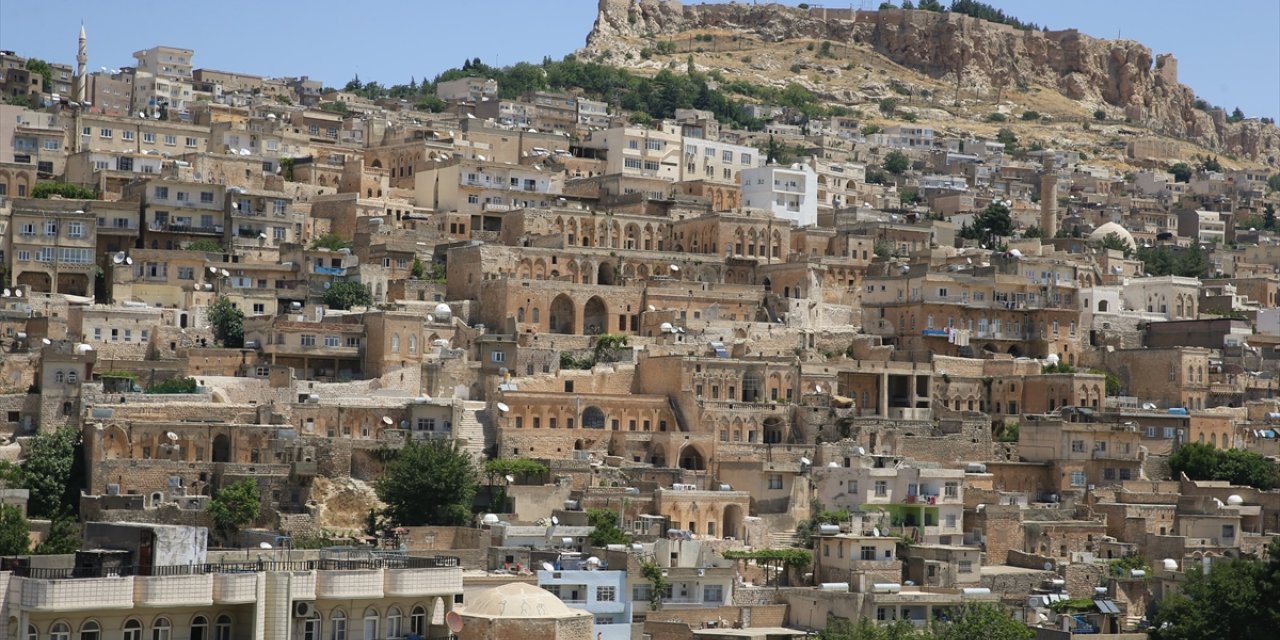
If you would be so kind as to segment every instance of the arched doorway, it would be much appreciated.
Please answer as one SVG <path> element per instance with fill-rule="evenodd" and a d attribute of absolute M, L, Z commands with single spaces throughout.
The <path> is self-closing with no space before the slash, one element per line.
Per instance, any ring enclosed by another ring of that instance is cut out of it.
<path fill-rule="evenodd" d="M 220 434 L 214 438 L 212 448 L 213 462 L 217 463 L 222 462 L 230 462 L 230 445 L 229 438 L 224 434 Z"/>
<path fill-rule="evenodd" d="M 606 420 L 605 414 L 599 407 L 593 406 L 589 406 L 583 411 L 582 418 L 582 424 L 583 428 L 594 429 L 604 429 Z"/>
<path fill-rule="evenodd" d="M 679 455 L 679 467 L 688 470 L 706 470 L 706 463 L 705 456 L 701 453 L 695 445 L 687 445 L 681 451 Z"/>
<path fill-rule="evenodd" d="M 575 316 L 573 300 L 567 294 L 560 294 L 553 299 L 550 308 L 550 329 L 551 333 L 570 334 L 574 332 Z"/>
<path fill-rule="evenodd" d="M 611 286 L 616 284 L 615 279 L 616 274 L 614 266 L 608 262 L 604 262 L 599 265 L 597 272 L 597 284 Z"/>
<path fill-rule="evenodd" d="M 591 335 L 609 332 L 607 308 L 603 300 L 598 296 L 594 296 L 589 299 L 584 307 L 584 320 L 583 325 L 585 334 Z"/>
<path fill-rule="evenodd" d="M 724 537 L 736 540 L 744 540 L 745 532 L 743 529 L 744 515 L 742 507 L 736 504 L 731 504 L 725 507 L 724 514 L 722 519 Z"/>

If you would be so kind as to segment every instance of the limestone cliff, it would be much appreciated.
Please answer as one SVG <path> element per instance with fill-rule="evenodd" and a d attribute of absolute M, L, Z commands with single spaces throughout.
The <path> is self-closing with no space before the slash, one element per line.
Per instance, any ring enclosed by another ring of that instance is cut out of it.
<path fill-rule="evenodd" d="M 1187 140 L 1217 152 L 1280 167 L 1280 128 L 1253 120 L 1229 124 L 1222 113 L 1196 110 L 1194 90 L 1177 81 L 1177 63 L 1170 55 L 1153 56 L 1151 49 L 1134 41 L 1097 39 L 1074 30 L 1028 31 L 956 14 L 905 10 L 865 11 L 747 3 L 683 5 L 677 0 L 599 0 L 599 12 L 585 51 L 621 65 L 620 52 L 629 51 L 637 40 L 702 29 L 740 32 L 771 42 L 797 38 L 863 44 L 893 62 L 933 77 L 953 81 L 958 73 L 965 88 L 979 92 L 1025 84 L 1045 85 L 1088 108 L 1109 107 L 1158 133 Z"/>

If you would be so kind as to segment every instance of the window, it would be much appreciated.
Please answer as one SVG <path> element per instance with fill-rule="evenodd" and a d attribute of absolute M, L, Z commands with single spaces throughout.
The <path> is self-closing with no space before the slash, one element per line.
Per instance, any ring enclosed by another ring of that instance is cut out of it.
<path fill-rule="evenodd" d="M 398 334 L 393 334 L 391 338 L 390 344 L 392 353 L 400 353 L 400 338 Z"/>
<path fill-rule="evenodd" d="M 83 238 L 85 234 L 83 222 L 70 222 L 67 227 L 68 237 L 75 239 Z"/>
<path fill-rule="evenodd" d="M 958 562 L 958 573 L 965 574 L 972 573 L 972 561 L 966 560 L 962 560 Z"/>
<path fill-rule="evenodd" d="M 315 336 L 311 334 L 302 334 L 300 337 L 300 345 L 306 347 L 312 347 L 316 344 L 315 340 Z"/>
<path fill-rule="evenodd" d="M 1086 482 L 1086 477 L 1084 471 L 1073 471 L 1071 474 L 1071 486 L 1084 486 Z"/>
<path fill-rule="evenodd" d="M 43 141 L 43 146 L 45 150 L 52 151 L 58 151 L 61 145 L 57 139 L 50 138 Z"/>
<path fill-rule="evenodd" d="M 876 480 L 874 486 L 874 492 L 875 496 L 879 497 L 883 497 L 887 496 L 887 482 L 884 480 Z"/>
<path fill-rule="evenodd" d="M 197 146 L 197 138 L 193 137 L 186 137 L 185 144 L 186 148 L 187 147 L 193 148 Z"/>
<path fill-rule="evenodd" d="M 145 143 L 154 144 L 156 140 L 156 134 L 152 132 L 143 132 L 143 140 Z"/>
<path fill-rule="evenodd" d="M 201 192 L 200 197 L 200 202 L 206 204 L 212 204 L 214 201 L 214 194 L 211 192 Z"/>
<path fill-rule="evenodd" d="M 348 337 L 346 341 L 346 346 L 350 348 L 358 348 L 360 345 L 360 339 L 357 337 Z"/>
<path fill-rule="evenodd" d="M 363 636 L 364 640 L 380 640 L 378 636 L 379 614 L 377 610 L 371 607 L 367 609 L 364 615 L 363 626 Z"/>
<path fill-rule="evenodd" d="M 624 167 L 630 169 L 640 169 L 642 165 L 641 160 L 637 158 L 624 158 Z"/>
<path fill-rule="evenodd" d="M 318 614 L 313 612 L 312 616 L 303 621 L 302 640 L 320 640 L 320 625 L 321 621 Z"/>
<path fill-rule="evenodd" d="M 196 616 L 192 621 L 191 625 L 190 640 L 208 640 L 208 620 L 203 616 Z"/>
<path fill-rule="evenodd" d="M 704 585 L 703 592 L 703 598 L 704 602 L 713 602 L 717 603 L 723 601 L 723 585 Z"/>
<path fill-rule="evenodd" d="M 135 133 L 130 130 L 122 130 L 122 140 L 127 141 L 133 141 L 135 138 Z"/>
<path fill-rule="evenodd" d="M 740 153 L 740 163 L 743 165 L 751 165 L 753 158 L 752 154 L 746 153 Z"/>
<path fill-rule="evenodd" d="M 616 601 L 616 587 L 612 586 L 598 586 L 596 589 L 596 601 L 605 602 L 612 602 Z"/>
<path fill-rule="evenodd" d="M 426 612 L 423 606 L 415 606 L 410 615 L 410 632 L 420 635 L 426 634 Z"/>
<path fill-rule="evenodd" d="M 665 141 L 658 139 L 647 139 L 645 145 L 647 150 L 657 150 L 659 151 L 665 149 Z"/>
<path fill-rule="evenodd" d="M 169 134 L 164 136 L 164 144 L 170 146 L 176 146 L 176 135 Z"/>
<path fill-rule="evenodd" d="M 1163 430 L 1163 437 L 1166 439 L 1173 439 L 1175 435 L 1175 429 L 1171 427 L 1165 427 Z"/>
<path fill-rule="evenodd" d="M 649 601 L 652 592 L 652 585 L 647 584 L 633 586 L 633 602 Z"/>
<path fill-rule="evenodd" d="M 178 274 L 178 279 L 183 280 L 194 280 L 194 267 L 183 267 L 179 266 L 177 270 Z"/>
<path fill-rule="evenodd" d="M 57 236 L 58 231 L 57 228 L 57 223 L 53 221 L 46 221 L 44 227 L 44 232 L 46 236 Z"/>
<path fill-rule="evenodd" d="M 90 620 L 85 622 L 82 626 L 80 632 L 80 640 L 100 640 L 101 636 L 101 626 L 95 621 Z M 193 635 L 192 640 L 197 640 Z"/>
<path fill-rule="evenodd" d="M 1072 440 L 1071 443 L 1071 451 L 1077 453 L 1084 452 L 1084 440 Z"/>
<path fill-rule="evenodd" d="M 164 200 L 168 199 L 169 192 L 168 187 L 157 186 L 154 191 L 154 198 L 158 200 Z"/>
<path fill-rule="evenodd" d="M 728 163 L 732 163 L 733 157 L 733 151 L 724 151 L 721 156 L 723 162 Z"/>
<path fill-rule="evenodd" d="M 491 353 L 491 361 L 495 363 L 500 363 L 505 362 L 505 353 L 500 351 L 495 351 Z"/>
<path fill-rule="evenodd" d="M 50 631 L 50 640 L 70 640 L 70 628 L 66 623 L 60 622 L 55 624 L 54 624 Z"/>
<path fill-rule="evenodd" d="M 176 194 L 176 200 L 180 202 L 184 202 L 188 200 L 188 193 L 184 191 L 177 191 Z"/>
<path fill-rule="evenodd" d="M 110 128 L 101 128 L 99 134 L 101 138 L 107 139 L 111 139 L 113 136 L 113 130 Z"/>
<path fill-rule="evenodd" d="M 772 474 L 768 476 L 768 490 L 781 490 L 783 487 L 782 475 L 778 474 Z"/>
<path fill-rule="evenodd" d="M 388 611 L 387 615 L 386 634 L 386 638 L 399 638 L 402 636 L 401 611 L 398 607 L 392 606 Z"/>
<path fill-rule="evenodd" d="M 958 493 L 959 483 L 955 482 L 947 482 L 944 486 L 944 496 L 948 498 L 954 498 L 958 497 Z"/>
<path fill-rule="evenodd" d="M 330 636 L 330 640 L 347 640 L 346 627 L 346 618 L 344 613 L 340 610 L 336 610 L 331 613 L 330 620 L 330 625 L 331 631 Z"/>
<path fill-rule="evenodd" d="M 158 618 L 153 625 L 151 636 L 152 640 L 171 640 L 171 635 L 172 631 L 170 621 L 166 618 Z"/>
<path fill-rule="evenodd" d="M 1235 539 L 1235 525 L 1221 525 L 1221 537 L 1225 539 Z"/>
<path fill-rule="evenodd" d="M 326 335 L 324 339 L 324 345 L 327 347 L 340 347 L 340 340 L 339 336 L 335 335 Z"/>

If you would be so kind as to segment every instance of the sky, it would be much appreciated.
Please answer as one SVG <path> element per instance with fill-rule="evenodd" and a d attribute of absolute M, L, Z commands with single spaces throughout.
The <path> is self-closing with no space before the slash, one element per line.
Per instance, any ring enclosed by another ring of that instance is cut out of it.
<path fill-rule="evenodd" d="M 427 79 L 472 57 L 496 65 L 561 57 L 582 46 L 595 18 L 596 0 L 475 0 L 471 2 L 350 3 L 331 0 L 311 0 L 302 11 L 295 3 L 228 0 L 212 3 L 164 3 L 124 12 L 120 3 L 97 0 L 44 0 L 40 2 L 0 1 L 0 49 L 16 51 L 20 55 L 74 64 L 79 24 L 87 26 L 90 70 L 132 65 L 132 52 L 160 44 L 195 49 L 195 67 L 273 76 L 310 76 L 339 87 L 355 75 L 387 85 Z M 1017 18 L 1053 28 L 1076 28 L 1092 36 L 1138 40 L 1157 53 L 1173 53 L 1179 61 L 1179 78 L 1209 102 L 1230 109 L 1239 106 L 1249 116 L 1268 116 L 1280 120 L 1280 2 L 1273 0 L 1079 0 L 985 0 Z M 879 0 L 848 0 L 820 3 L 832 7 L 875 8 Z"/>

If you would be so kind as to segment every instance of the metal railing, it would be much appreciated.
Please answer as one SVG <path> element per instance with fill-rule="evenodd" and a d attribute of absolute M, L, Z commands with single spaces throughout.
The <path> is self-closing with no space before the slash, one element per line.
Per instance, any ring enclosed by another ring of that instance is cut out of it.
<path fill-rule="evenodd" d="M 328 559 L 297 561 L 261 561 L 238 563 L 219 563 L 164 566 L 146 566 L 132 565 L 52 568 L 17 566 L 12 568 L 13 575 L 19 577 L 48 580 L 124 577 L 136 576 L 159 577 L 235 573 L 327 571 L 371 570 L 376 569 L 412 569 L 457 568 L 461 566 L 460 558 L 452 556 L 432 556 L 377 555 L 372 557 L 355 559 Z"/>

